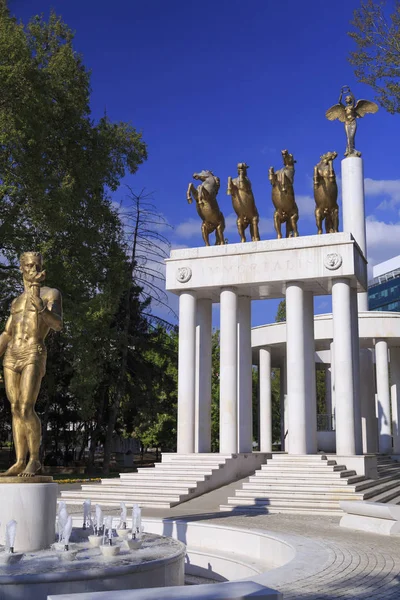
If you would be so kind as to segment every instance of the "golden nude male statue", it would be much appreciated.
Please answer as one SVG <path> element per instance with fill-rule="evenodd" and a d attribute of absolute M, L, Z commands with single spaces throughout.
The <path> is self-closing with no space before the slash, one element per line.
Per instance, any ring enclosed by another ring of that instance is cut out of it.
<path fill-rule="evenodd" d="M 19 476 L 24 477 L 32 477 L 40 472 L 41 466 L 39 455 L 41 432 L 40 421 L 35 411 L 35 405 L 45 371 L 47 354 L 44 342 L 46 337 L 51 329 L 58 331 L 62 329 L 62 298 L 58 290 L 40 286 L 46 275 L 42 268 L 42 256 L 36 252 L 26 252 L 20 256 L 20 269 L 23 276 L 24 292 L 12 302 L 10 315 L 4 331 L 0 336 L 0 356 L 4 355 L 3 364 L 6 393 L 11 405 L 13 437 L 16 453 L 16 461 L 1 477 Z M 30 460 L 27 464 L 27 454 Z"/>

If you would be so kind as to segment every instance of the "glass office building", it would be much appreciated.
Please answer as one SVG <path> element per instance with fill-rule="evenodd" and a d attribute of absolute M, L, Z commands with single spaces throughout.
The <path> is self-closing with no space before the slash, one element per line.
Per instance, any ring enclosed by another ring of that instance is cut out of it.
<path fill-rule="evenodd" d="M 368 298 L 369 310 L 380 311 L 391 311 L 400 312 L 400 255 L 390 260 L 379 264 L 373 267 L 373 278 L 368 285 Z"/>

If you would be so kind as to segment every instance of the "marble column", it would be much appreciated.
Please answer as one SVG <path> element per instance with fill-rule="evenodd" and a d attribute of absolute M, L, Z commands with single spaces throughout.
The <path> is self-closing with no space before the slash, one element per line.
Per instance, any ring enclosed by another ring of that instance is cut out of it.
<path fill-rule="evenodd" d="M 211 381 L 212 359 L 212 301 L 209 299 L 198 299 L 197 304 L 196 347 L 196 376 L 195 399 L 196 412 L 195 443 L 195 452 L 206 453 L 211 451 Z"/>
<path fill-rule="evenodd" d="M 307 431 L 307 454 L 313 454 L 317 452 L 317 411 L 316 388 L 315 344 L 314 327 L 314 309 L 313 294 L 310 292 L 304 292 L 304 344 L 305 366 L 305 373 L 306 379 L 305 384 L 306 409 L 307 419 L 306 423 Z"/>
<path fill-rule="evenodd" d="M 389 371 L 388 360 L 388 345 L 386 340 L 382 339 L 378 339 L 375 343 L 376 371 L 377 395 L 378 428 L 379 434 L 379 453 L 392 453 L 392 448 L 391 425 L 390 402 Z"/>
<path fill-rule="evenodd" d="M 358 295 L 356 289 L 350 288 L 350 297 L 352 316 L 351 314 L 352 332 L 352 341 L 353 385 L 354 411 L 355 441 L 355 448 L 356 454 L 362 454 L 363 452 L 362 432 L 361 423 L 361 404 L 360 381 L 360 355 L 359 332 L 358 307 Z"/>
<path fill-rule="evenodd" d="M 237 326 L 238 296 L 236 291 L 232 288 L 226 288 L 221 291 L 220 298 L 220 453 L 229 454 L 237 452 L 237 385 L 238 381 L 237 370 Z"/>
<path fill-rule="evenodd" d="M 342 209 L 343 231 L 351 233 L 355 239 L 365 257 L 367 256 L 365 209 L 364 179 L 363 168 L 363 158 L 352 156 L 342 160 L 341 164 L 342 186 Z M 358 311 L 368 311 L 368 292 L 362 292 L 357 295 Z"/>
<path fill-rule="evenodd" d="M 238 452 L 243 453 L 250 453 L 254 450 L 252 446 L 253 440 L 252 377 L 252 359 L 251 336 L 251 298 L 246 296 L 240 296 L 238 300 L 237 341 L 238 371 L 238 430 L 237 434 L 238 438 Z"/>
<path fill-rule="evenodd" d="M 271 383 L 271 352 L 270 348 L 266 347 L 259 350 L 259 362 L 260 414 L 260 452 L 272 452 L 272 406 Z"/>
<path fill-rule="evenodd" d="M 287 388 L 289 408 L 289 429 L 290 435 L 289 454 L 304 454 L 317 453 L 316 436 L 315 385 L 314 339 L 313 322 L 313 309 L 312 294 L 304 292 L 303 284 L 298 282 L 288 283 L 286 290 L 286 333 L 287 363 Z"/>
<path fill-rule="evenodd" d="M 334 354 L 334 344 L 332 341 L 330 344 L 330 355 L 331 359 L 330 370 L 331 395 L 331 404 L 332 424 L 335 431 L 336 428 L 336 408 L 335 385 L 335 377 Z"/>
<path fill-rule="evenodd" d="M 280 402 L 281 424 L 281 450 L 288 452 L 289 444 L 289 434 L 288 430 L 289 424 L 289 417 L 288 404 L 287 393 L 286 360 L 286 356 L 282 360 L 280 367 Z"/>
<path fill-rule="evenodd" d="M 352 326 L 351 293 L 350 279 L 340 278 L 332 281 L 332 303 L 333 325 L 334 355 L 335 383 L 336 418 L 336 454 L 341 455 L 356 455 L 356 449 L 353 374 L 353 342 L 354 326 Z"/>
<path fill-rule="evenodd" d="M 391 391 L 392 422 L 393 444 L 393 454 L 400 454 L 400 347 L 390 348 L 390 369 Z"/>
<path fill-rule="evenodd" d="M 186 454 L 193 453 L 195 449 L 195 396 L 196 346 L 196 296 L 194 292 L 189 291 L 180 293 L 179 302 L 179 339 L 178 362 L 178 412 L 177 435 L 177 450 L 178 454 Z"/>
<path fill-rule="evenodd" d="M 376 387 L 374 373 L 375 370 L 372 349 L 365 348 L 360 350 L 360 384 L 361 406 L 363 453 L 365 454 L 378 452 L 378 433 L 376 413 L 376 408 L 375 391 Z"/>

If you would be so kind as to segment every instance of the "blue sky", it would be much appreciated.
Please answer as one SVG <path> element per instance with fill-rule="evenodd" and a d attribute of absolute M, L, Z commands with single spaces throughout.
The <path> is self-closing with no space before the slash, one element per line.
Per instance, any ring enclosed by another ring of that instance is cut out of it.
<path fill-rule="evenodd" d="M 200 222 L 194 206 L 186 203 L 186 190 L 193 172 L 210 168 L 221 180 L 219 203 L 227 221 L 226 235 L 231 243 L 239 240 L 232 215 L 231 199 L 225 194 L 227 176 L 236 176 L 236 164 L 243 161 L 250 165 L 249 174 L 261 220 L 261 239 L 273 238 L 271 190 L 268 180 L 268 167 L 281 168 L 280 150 L 287 147 L 296 159 L 295 192 L 300 211 L 299 235 L 316 234 L 312 185 L 313 168 L 321 154 L 333 149 L 340 153 L 334 165 L 338 176 L 345 146 L 343 124 L 325 120 L 324 113 L 338 98 L 342 84 L 350 85 L 357 98 L 374 99 L 371 90 L 357 83 L 347 57 L 354 44 L 348 36 L 353 10 L 359 6 L 359 0 L 336 0 L 333 5 L 316 0 L 250 0 L 246 2 L 235 0 L 113 0 L 14 0 L 10 0 L 11 11 L 25 21 L 34 12 L 47 15 L 52 7 L 76 31 L 75 46 L 92 72 L 92 111 L 96 119 L 106 110 L 111 119 L 129 121 L 142 132 L 149 149 L 149 159 L 128 182 L 135 190 L 146 189 L 154 192 L 154 202 L 174 228 L 169 236 L 174 247 L 202 245 Z M 399 116 L 391 116 L 381 108 L 377 115 L 368 115 L 358 124 L 357 147 L 363 154 L 365 171 L 368 256 L 371 265 L 400 253 L 400 183 L 398 161 Z M 253 324 L 258 325 L 275 319 L 277 301 L 254 302 Z M 330 309 L 329 298 L 315 298 L 315 312 L 325 312 Z M 126 193 L 123 187 L 114 195 L 116 201 L 123 200 Z"/>

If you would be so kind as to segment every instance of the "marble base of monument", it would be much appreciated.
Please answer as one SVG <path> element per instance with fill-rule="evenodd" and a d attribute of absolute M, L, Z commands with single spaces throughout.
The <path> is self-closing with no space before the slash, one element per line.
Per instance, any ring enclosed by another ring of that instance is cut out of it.
<path fill-rule="evenodd" d="M 31 479 L 24 479 L 16 477 L 0 479 L 0 544 L 5 544 L 5 524 L 13 519 L 18 523 L 14 548 L 16 552 L 24 552 L 41 550 L 49 547 L 55 541 L 55 523 L 56 517 L 58 484 L 52 482 L 52 478 L 39 476 Z M 44 479 L 50 482 L 39 482 Z"/>

